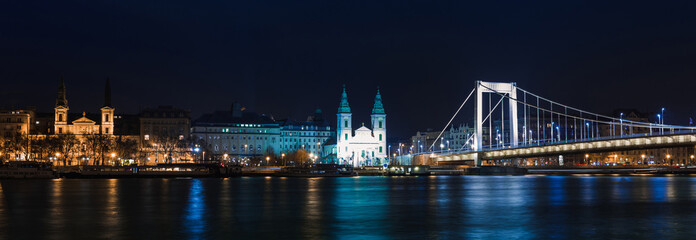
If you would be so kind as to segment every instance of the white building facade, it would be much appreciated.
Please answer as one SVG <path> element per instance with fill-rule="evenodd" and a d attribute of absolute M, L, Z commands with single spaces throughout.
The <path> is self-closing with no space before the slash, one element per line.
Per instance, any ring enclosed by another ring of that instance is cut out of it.
<path fill-rule="evenodd" d="M 290 121 L 292 120 L 279 121 L 280 125 L 280 143 L 279 147 L 282 155 L 302 149 L 306 151 L 318 159 L 326 155 L 323 149 L 328 140 L 333 138 L 334 134 L 329 123 L 324 120 L 323 114 L 320 109 L 316 109 L 313 116 L 308 117 L 306 121 Z"/>
<path fill-rule="evenodd" d="M 387 135 L 386 128 L 386 114 L 382 102 L 381 95 L 378 88 L 371 116 L 371 125 L 372 129 L 362 126 L 353 133 L 352 126 L 352 113 L 347 99 L 347 95 L 344 85 L 340 104 L 337 115 L 337 129 L 335 154 L 340 164 L 350 164 L 354 166 L 379 165 L 387 162 L 387 148 L 386 139 Z"/>
<path fill-rule="evenodd" d="M 238 162 L 244 161 L 252 157 L 264 157 L 279 153 L 280 139 L 280 127 L 272 118 L 243 110 L 239 104 L 234 104 L 231 111 L 218 111 L 208 114 L 204 114 L 193 122 L 191 132 L 192 137 L 201 150 L 206 152 L 205 160 L 218 160 Z"/>

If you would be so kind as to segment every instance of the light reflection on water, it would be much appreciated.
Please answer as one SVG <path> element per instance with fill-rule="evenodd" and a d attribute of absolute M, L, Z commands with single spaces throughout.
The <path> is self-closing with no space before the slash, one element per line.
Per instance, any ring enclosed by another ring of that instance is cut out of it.
<path fill-rule="evenodd" d="M 204 233 L 206 226 L 206 218 L 204 217 L 206 214 L 206 206 L 205 197 L 203 191 L 202 181 L 198 179 L 191 180 L 191 185 L 188 196 L 188 200 L 186 206 L 183 225 L 183 231 L 187 233 L 188 237 L 194 239 L 199 239 L 203 237 L 202 234 Z"/>
<path fill-rule="evenodd" d="M 120 239 L 170 239 L 174 238 L 193 239 L 225 238 L 244 239 L 458 239 L 538 239 L 542 238 L 581 239 L 627 238 L 642 239 L 691 238 L 696 232 L 696 178 L 678 177 L 600 177 L 586 176 L 564 177 L 529 176 L 444 176 L 432 177 L 283 178 L 181 179 L 147 179 L 95 180 L 62 179 L 54 180 L 0 180 L 0 239 L 25 238 L 74 239 L 97 238 Z"/>

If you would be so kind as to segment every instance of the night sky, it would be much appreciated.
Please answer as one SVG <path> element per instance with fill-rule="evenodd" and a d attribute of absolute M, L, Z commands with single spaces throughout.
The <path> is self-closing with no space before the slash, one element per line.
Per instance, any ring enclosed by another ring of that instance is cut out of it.
<path fill-rule="evenodd" d="M 617 108 L 633 108 L 654 112 L 666 107 L 666 123 L 687 124 L 696 113 L 696 4 L 692 1 L 629 1 L 622 3 L 575 1 L 451 1 L 179 1 L 10 1 L 0 3 L 0 107 L 36 106 L 39 111 L 52 111 L 59 78 L 64 75 L 71 112 L 96 112 L 102 104 L 104 83 L 107 76 L 111 79 L 114 105 L 119 113 L 136 113 L 142 108 L 160 105 L 171 105 L 192 110 L 194 118 L 209 111 L 227 109 L 236 100 L 251 110 L 281 118 L 303 119 L 320 107 L 334 121 L 342 84 L 346 84 L 356 127 L 363 121 L 367 124 L 377 86 L 381 87 L 391 136 L 408 137 L 418 130 L 442 127 L 473 87 L 476 80 L 517 82 L 520 87 L 557 101 L 599 113 L 608 113 Z"/>

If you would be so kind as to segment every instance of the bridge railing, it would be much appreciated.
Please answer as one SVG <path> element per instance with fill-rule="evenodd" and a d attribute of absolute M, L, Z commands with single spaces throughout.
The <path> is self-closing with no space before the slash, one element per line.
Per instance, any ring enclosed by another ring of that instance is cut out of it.
<path fill-rule="evenodd" d="M 535 141 L 530 144 L 519 144 L 516 148 L 544 146 L 551 146 L 572 143 L 578 143 L 599 141 L 606 140 L 626 139 L 643 137 L 658 136 L 678 135 L 696 132 L 696 130 L 683 130 L 679 131 L 673 131 L 661 133 L 658 131 L 650 133 L 643 133 L 613 136 L 609 136 L 590 138 L 586 138 L 574 140 L 559 140 L 546 139 L 539 141 Z M 453 154 L 459 154 L 486 151 L 495 151 L 499 150 L 512 149 L 513 147 L 509 145 L 502 146 L 490 145 L 484 145 L 480 151 L 475 151 L 471 149 L 461 149 L 441 150 L 417 153 L 413 155 L 442 154 L 446 155 Z"/>

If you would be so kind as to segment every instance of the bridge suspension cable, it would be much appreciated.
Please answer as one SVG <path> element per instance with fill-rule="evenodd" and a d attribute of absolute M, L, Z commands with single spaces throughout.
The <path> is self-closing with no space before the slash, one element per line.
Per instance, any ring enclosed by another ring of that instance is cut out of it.
<path fill-rule="evenodd" d="M 429 151 L 432 151 L 432 149 L 435 144 L 440 138 L 444 132 L 458 114 L 462 108 L 470 98 L 476 90 L 476 88 L 474 88 L 469 94 L 466 98 L 462 103 L 454 114 L 443 129 L 439 134 L 435 141 L 431 145 L 429 148 Z"/>
<path fill-rule="evenodd" d="M 604 115 L 594 113 L 586 111 L 555 102 L 542 97 L 522 89 L 518 88 L 525 93 L 546 101 L 552 104 L 558 105 L 568 109 L 574 110 L 582 114 L 583 113 L 593 116 L 595 116 L 595 119 L 579 116 L 575 116 L 568 114 L 548 109 L 530 104 L 511 97 L 506 94 L 497 91 L 485 86 L 481 86 L 483 87 L 501 96 L 501 97 L 510 99 L 516 102 L 542 111 L 547 112 L 561 116 L 569 117 L 586 121 L 591 122 L 608 124 L 615 125 L 617 124 L 617 121 L 622 122 L 623 125 L 631 127 L 656 128 L 667 128 L 690 129 L 696 129 L 696 127 L 680 126 L 676 125 L 656 124 L 649 123 L 616 118 Z M 614 121 L 599 120 L 599 116 L 600 117 Z"/>
<path fill-rule="evenodd" d="M 503 101 L 505 98 L 503 97 L 497 102 L 493 108 L 490 108 L 490 105 L 489 108 L 490 109 L 488 115 L 480 122 L 486 122 L 490 117 L 494 111 Z M 471 136 L 463 143 L 466 143 L 470 141 L 475 135 L 476 134 L 471 134 Z M 463 145 L 460 149 L 460 150 L 464 148 L 466 145 L 467 144 L 463 144 Z M 490 124 L 490 121 L 489 122 Z M 489 131 L 490 133 L 490 130 Z"/>
<path fill-rule="evenodd" d="M 516 87 L 515 83 L 499 83 L 478 81 L 477 86 L 468 95 L 429 147 L 428 151 L 433 152 L 434 147 L 439 141 L 443 141 L 443 135 L 451 125 L 469 99 L 477 92 L 476 121 L 476 130 L 471 133 L 461 145 L 459 150 L 470 151 L 467 147 L 474 151 L 481 151 L 499 148 L 506 148 L 522 146 L 530 146 L 549 143 L 564 143 L 578 141 L 594 141 L 611 137 L 625 136 L 630 133 L 630 136 L 644 136 L 643 133 L 653 135 L 653 129 L 660 129 L 659 134 L 663 134 L 665 128 L 671 128 L 673 133 L 680 130 L 696 130 L 695 126 L 666 125 L 662 121 L 655 123 L 625 119 L 623 114 L 618 118 L 602 114 L 598 114 L 560 103 L 540 96 L 524 89 Z M 482 145 L 483 141 L 482 133 L 487 120 L 488 122 L 488 145 Z M 492 114 L 500 108 L 500 123 L 493 124 Z M 501 97 L 493 106 L 490 97 L 495 94 Z M 481 93 L 488 93 L 488 103 L 483 103 Z M 482 119 L 481 111 L 485 106 L 489 113 Z M 524 122 L 521 132 L 517 127 L 518 122 Z M 517 113 L 518 104 L 523 105 L 523 111 Z M 639 129 L 640 135 L 634 135 L 634 128 Z M 493 144 L 493 132 L 496 132 L 495 144 Z M 517 121 L 521 114 L 523 114 L 522 120 Z M 509 100 L 509 104 L 504 104 L 505 99 Z M 457 138 L 457 142 L 465 137 Z M 510 128 L 505 127 L 506 121 Z M 505 113 L 507 108 L 510 114 Z M 522 92 L 522 96 L 516 95 Z M 522 144 L 518 145 L 520 139 Z"/>

